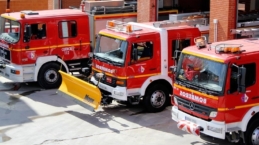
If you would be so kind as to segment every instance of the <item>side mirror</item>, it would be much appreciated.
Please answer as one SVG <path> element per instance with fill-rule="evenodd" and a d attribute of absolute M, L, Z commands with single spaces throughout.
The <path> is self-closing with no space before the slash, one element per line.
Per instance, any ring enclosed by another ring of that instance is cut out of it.
<path fill-rule="evenodd" d="M 176 72 L 177 66 L 170 66 L 170 69 L 173 74 Z"/>
<path fill-rule="evenodd" d="M 133 58 L 136 62 L 138 59 L 138 49 L 137 48 L 133 48 Z"/>
<path fill-rule="evenodd" d="M 26 32 L 25 31 L 24 38 L 25 42 L 29 42 L 30 41 L 31 33 L 31 26 L 27 24 L 26 24 L 25 28 Z"/>
<path fill-rule="evenodd" d="M 239 82 L 237 83 L 239 83 L 238 87 L 238 91 L 242 93 L 245 93 L 246 91 L 245 82 L 246 72 L 246 68 L 242 66 L 241 68 L 240 66 L 238 72 L 239 70 L 239 80 L 238 78 Z"/>
<path fill-rule="evenodd" d="M 175 49 L 173 58 L 175 61 L 178 57 L 178 54 L 182 53 L 180 52 L 182 51 L 176 50 Z"/>

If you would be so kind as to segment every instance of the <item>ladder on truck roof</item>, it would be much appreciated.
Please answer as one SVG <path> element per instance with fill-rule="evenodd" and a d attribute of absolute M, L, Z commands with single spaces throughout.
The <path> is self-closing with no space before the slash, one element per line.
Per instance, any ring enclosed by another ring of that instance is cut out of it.
<path fill-rule="evenodd" d="M 185 20 L 169 21 L 163 21 L 155 22 L 154 21 L 153 26 L 157 28 L 174 27 L 176 26 L 191 25 L 195 26 L 198 25 L 208 25 L 208 19 L 206 18 L 196 18 L 198 19 Z"/>
<path fill-rule="evenodd" d="M 240 34 L 242 36 L 249 36 L 254 37 L 255 35 L 259 35 L 259 28 L 245 28 L 243 29 L 232 29 L 230 30 L 231 34 Z"/>

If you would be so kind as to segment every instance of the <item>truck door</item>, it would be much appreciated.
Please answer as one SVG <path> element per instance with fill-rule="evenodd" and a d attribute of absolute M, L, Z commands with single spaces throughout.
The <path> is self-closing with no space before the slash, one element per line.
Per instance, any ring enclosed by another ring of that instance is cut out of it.
<path fill-rule="evenodd" d="M 77 22 L 74 20 L 70 20 L 66 21 L 59 21 L 58 24 L 58 41 L 57 39 L 58 44 L 58 48 L 53 50 L 52 53 L 54 54 L 58 54 L 64 60 L 72 60 L 79 59 L 80 57 L 80 40 L 78 36 L 77 26 Z"/>
<path fill-rule="evenodd" d="M 127 84 L 127 88 L 140 88 L 141 86 L 147 78 L 160 72 L 160 53 L 155 53 L 159 51 L 160 47 L 159 46 L 154 40 L 150 39 L 146 39 L 146 40 L 135 41 L 129 45 L 130 52 L 129 57 L 130 58 L 127 69 L 127 75 L 129 78 Z"/>
<path fill-rule="evenodd" d="M 49 47 L 47 29 L 48 27 L 46 23 L 44 22 L 33 22 L 35 23 L 30 23 L 24 26 L 24 34 L 26 31 L 26 26 L 30 28 L 31 34 L 31 35 L 28 42 L 25 41 L 25 38 L 22 39 L 24 39 L 24 43 L 22 47 L 22 63 L 25 64 L 31 64 L 35 63 L 36 59 L 39 57 L 45 56 L 49 55 Z M 24 35 L 25 37 L 25 34 Z"/>
<path fill-rule="evenodd" d="M 256 62 L 255 60 L 251 60 L 247 61 L 245 57 L 245 56 L 242 57 L 243 61 L 238 60 L 234 62 L 232 62 L 240 67 L 242 66 L 246 68 L 246 72 L 245 81 L 246 92 L 245 93 L 241 93 L 237 91 L 237 77 L 238 71 L 237 67 L 229 66 L 230 71 L 228 71 L 228 77 L 226 77 L 226 81 L 227 83 L 226 87 L 228 94 L 225 98 L 225 108 L 230 108 L 225 114 L 225 118 L 226 122 L 238 122 L 242 120 L 242 117 L 239 116 L 244 116 L 248 109 L 250 109 L 251 108 L 245 106 L 251 106 L 252 108 L 253 104 L 254 104 L 258 103 L 258 99 L 257 99 L 259 95 L 258 88 L 258 77 L 256 77 L 257 71 L 258 71 L 258 67 L 256 66 Z M 246 56 L 249 57 L 251 56 Z"/>

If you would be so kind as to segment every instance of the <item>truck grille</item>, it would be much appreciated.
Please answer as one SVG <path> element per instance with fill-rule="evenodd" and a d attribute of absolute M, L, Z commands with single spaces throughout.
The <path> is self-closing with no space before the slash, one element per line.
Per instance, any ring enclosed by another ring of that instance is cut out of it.
<path fill-rule="evenodd" d="M 1 47 L 0 48 L 0 58 L 4 58 L 2 59 L 10 61 L 10 51 Z"/>
<path fill-rule="evenodd" d="M 209 116 L 212 111 L 216 111 L 216 109 L 205 106 L 191 101 L 180 98 L 180 97 L 175 96 L 173 97 L 177 97 L 176 98 L 178 105 L 183 107 L 187 109 L 205 116 L 209 117 Z"/>

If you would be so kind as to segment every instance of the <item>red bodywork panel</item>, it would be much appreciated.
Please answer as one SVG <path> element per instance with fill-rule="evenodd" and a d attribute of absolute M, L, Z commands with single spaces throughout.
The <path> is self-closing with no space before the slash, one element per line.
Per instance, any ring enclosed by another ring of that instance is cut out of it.
<path fill-rule="evenodd" d="M 125 65 L 121 67 L 111 65 L 105 62 L 103 62 L 93 59 L 94 66 L 93 64 L 93 70 L 106 73 L 106 75 L 114 77 L 121 79 L 127 79 L 127 89 L 137 89 L 141 88 L 144 82 L 149 78 L 153 76 L 161 75 L 161 65 L 173 66 L 175 63 L 173 58 L 173 44 L 173 40 L 186 39 L 190 39 L 190 45 L 194 45 L 193 38 L 201 36 L 200 31 L 196 28 L 191 27 L 187 26 L 179 27 L 172 27 L 166 28 L 168 33 L 168 38 L 162 38 L 163 40 L 167 39 L 168 43 L 168 48 L 163 48 L 161 48 L 161 37 L 159 31 L 153 29 L 147 28 L 154 25 L 151 21 L 150 23 L 141 23 L 148 27 L 141 27 L 141 30 L 136 31 L 132 34 L 128 35 L 124 33 L 112 31 L 113 30 L 104 30 L 100 31 L 100 34 L 105 36 L 112 37 L 119 39 L 124 40 L 128 42 L 128 48 L 126 57 L 125 61 L 126 61 Z M 132 43 L 144 42 L 146 41 L 153 41 L 153 57 L 150 59 L 137 62 L 132 62 L 131 54 L 132 52 Z M 166 49 L 167 49 L 168 53 L 167 58 L 168 56 L 168 64 L 163 64 L 163 59 L 161 53 Z M 112 74 L 106 71 L 112 69 L 117 70 Z M 165 75 L 171 76 L 171 73 Z M 169 67 L 168 68 L 168 72 L 170 72 Z"/>
<path fill-rule="evenodd" d="M 255 78 L 254 83 L 246 87 L 246 91 L 245 94 L 237 92 L 227 93 L 230 89 L 231 83 L 230 81 L 232 68 L 231 70 L 232 63 L 240 66 L 248 64 L 254 64 L 258 66 L 259 60 L 258 58 L 259 52 L 256 48 L 259 47 L 259 39 L 240 39 L 236 40 L 230 40 L 222 42 L 213 43 L 212 46 L 216 46 L 218 44 L 242 44 L 241 50 L 246 50 L 241 53 L 225 53 L 217 54 L 213 48 L 211 50 L 205 49 L 199 49 L 195 46 L 190 46 L 183 51 L 188 54 L 193 55 L 211 60 L 218 61 L 224 63 L 228 66 L 226 80 L 224 90 L 224 94 L 219 96 L 211 96 L 192 89 L 191 89 L 178 85 L 175 82 L 173 89 L 173 94 L 181 99 L 185 100 L 189 102 L 194 102 L 205 107 L 214 108 L 218 113 L 215 118 L 209 118 L 208 115 L 204 115 L 191 110 L 191 109 L 180 104 L 178 104 L 178 107 L 180 110 L 193 115 L 197 117 L 197 118 L 210 119 L 223 122 L 228 123 L 240 122 L 246 114 L 251 108 L 259 105 L 259 100 L 258 98 L 259 94 L 258 89 L 259 83 L 259 77 L 255 76 L 257 73 L 250 72 L 246 72 L 246 79 L 252 81 L 250 77 Z M 196 97 L 202 100 L 206 99 L 206 103 L 199 101 L 195 99 Z M 172 105 L 177 105 L 174 101 L 174 99 L 172 96 L 171 101 Z M 256 68 L 255 72 L 259 72 L 259 67 L 254 67 Z M 194 70 L 190 75 L 190 79 L 192 78 L 191 74 L 196 72 Z M 248 114 L 250 118 L 254 114 Z M 192 98 L 194 94 L 194 99 Z"/>
<path fill-rule="evenodd" d="M 20 39 L 17 43 L 9 45 L 9 49 L 11 54 L 11 62 L 19 65 L 30 64 L 34 64 L 38 57 L 56 55 L 65 61 L 68 60 L 74 60 L 78 59 L 87 58 L 90 51 L 90 42 L 89 21 L 88 14 L 84 13 L 79 10 L 65 9 L 60 10 L 56 10 L 36 11 L 40 14 L 36 15 L 25 15 L 24 19 L 20 18 L 20 12 L 11 13 L 7 14 L 2 14 L 3 17 L 7 16 L 19 22 L 21 26 L 20 34 Z M 36 40 L 31 39 L 28 43 L 24 42 L 24 38 L 25 24 L 37 24 L 41 23 L 46 25 L 46 37 L 42 39 L 34 39 Z M 67 21 L 76 21 L 76 26 L 77 32 L 75 37 L 61 38 L 60 35 L 62 32 L 58 25 L 62 22 L 66 22 Z M 7 45 L 7 43 L 3 41 L 0 42 Z M 7 27 L 5 31 L 9 31 Z"/>

